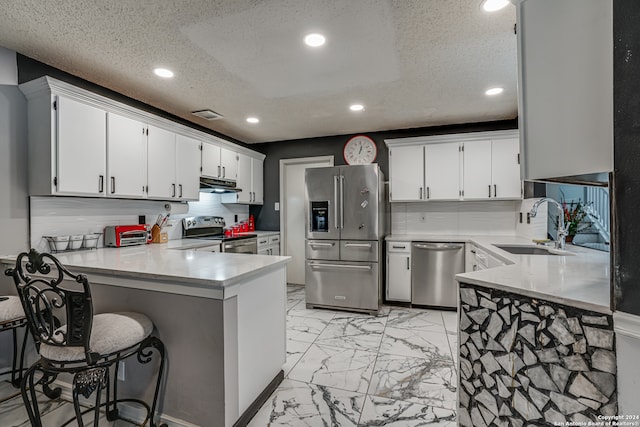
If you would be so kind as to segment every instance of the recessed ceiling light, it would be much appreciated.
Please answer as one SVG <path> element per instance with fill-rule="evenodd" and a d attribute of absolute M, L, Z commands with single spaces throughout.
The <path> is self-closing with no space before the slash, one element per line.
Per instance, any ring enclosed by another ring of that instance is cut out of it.
<path fill-rule="evenodd" d="M 245 120 L 249 123 L 255 124 L 260 122 L 260 120 L 258 118 L 254 117 L 249 117 Z"/>
<path fill-rule="evenodd" d="M 362 111 L 364 110 L 364 106 L 361 104 L 353 104 L 349 107 L 351 111 Z"/>
<path fill-rule="evenodd" d="M 501 87 L 495 87 L 487 90 L 486 90 L 485 94 L 491 96 L 500 94 L 505 90 Z"/>
<path fill-rule="evenodd" d="M 164 78 L 172 78 L 174 75 L 174 73 L 170 70 L 163 68 L 156 68 L 152 71 L 158 76 Z"/>
<path fill-rule="evenodd" d="M 316 33 L 313 33 L 306 35 L 304 39 L 305 44 L 306 44 L 311 47 L 318 47 L 324 45 L 326 40 L 324 36 L 322 34 Z"/>
<path fill-rule="evenodd" d="M 504 8 L 505 7 L 510 3 L 509 0 L 485 0 L 482 6 L 485 11 L 490 12 L 494 12 Z"/>

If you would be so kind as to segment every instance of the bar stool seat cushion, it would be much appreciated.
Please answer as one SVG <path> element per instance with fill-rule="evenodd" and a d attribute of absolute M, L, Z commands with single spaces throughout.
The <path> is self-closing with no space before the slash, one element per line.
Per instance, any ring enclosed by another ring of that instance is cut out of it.
<path fill-rule="evenodd" d="M 118 313 L 107 313 L 94 315 L 90 339 L 90 350 L 104 356 L 129 348 L 139 343 L 149 336 L 153 329 L 153 324 L 149 318 L 143 314 L 130 312 L 122 312 Z M 39 354 L 46 359 L 60 362 L 79 361 L 85 359 L 84 347 L 80 346 L 61 347 L 42 343 Z M 55 331 L 66 332 L 66 324 Z"/>
<path fill-rule="evenodd" d="M 0 323 L 20 319 L 25 317 L 24 311 L 19 297 L 15 296 L 2 296 L 1 298 L 8 298 L 8 299 L 0 301 Z"/>

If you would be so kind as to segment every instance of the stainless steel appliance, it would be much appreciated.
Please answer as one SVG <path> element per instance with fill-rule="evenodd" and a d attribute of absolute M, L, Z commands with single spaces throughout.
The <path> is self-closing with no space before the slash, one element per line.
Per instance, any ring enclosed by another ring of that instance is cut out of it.
<path fill-rule="evenodd" d="M 305 281 L 307 307 L 321 307 L 336 308 L 373 313 L 377 313 L 382 297 L 382 278 L 380 263 L 382 256 L 382 241 L 386 232 L 386 206 L 384 194 L 384 176 L 377 164 L 307 169 L 305 173 L 306 249 Z"/>
<path fill-rule="evenodd" d="M 221 248 L 222 252 L 231 253 L 257 254 L 257 234 L 242 233 L 231 237 L 224 235 L 225 222 L 222 217 L 210 216 L 198 216 L 196 217 L 183 218 L 183 238 L 193 238 L 209 240 L 221 243 Z"/>
<path fill-rule="evenodd" d="M 455 280 L 455 275 L 464 272 L 464 243 L 442 243 L 414 242 L 412 246 L 411 259 L 411 283 L 412 291 L 411 298 L 412 304 L 453 308 L 457 308 L 457 284 Z"/>

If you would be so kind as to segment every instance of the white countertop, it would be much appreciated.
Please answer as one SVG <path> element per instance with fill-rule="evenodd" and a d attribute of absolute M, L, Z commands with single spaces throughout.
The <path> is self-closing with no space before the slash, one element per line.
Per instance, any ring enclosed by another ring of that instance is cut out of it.
<path fill-rule="evenodd" d="M 418 234 L 387 235 L 387 241 L 416 241 L 473 243 L 503 260 L 509 265 L 456 275 L 456 279 L 461 282 L 493 288 L 551 301 L 593 311 L 610 314 L 610 262 L 609 253 L 571 245 L 566 245 L 566 250 L 574 255 L 565 256 L 543 255 L 515 255 L 497 248 L 496 244 L 534 245 L 530 240 L 521 237 L 507 236 L 441 235 Z"/>
<path fill-rule="evenodd" d="M 116 286 L 141 287 L 140 283 L 132 282 L 148 282 L 143 287 L 160 291 L 190 295 L 204 296 L 219 299 L 224 299 L 224 289 L 259 274 L 281 267 L 291 259 L 287 256 L 275 256 L 219 253 L 190 250 L 171 250 L 179 246 L 182 241 L 176 241 L 172 244 L 153 244 L 120 248 L 103 248 L 92 250 L 54 254 L 71 272 L 90 274 L 97 278 L 104 279 L 110 276 L 109 283 Z M 5 264 L 15 262 L 15 256 L 0 258 Z"/>

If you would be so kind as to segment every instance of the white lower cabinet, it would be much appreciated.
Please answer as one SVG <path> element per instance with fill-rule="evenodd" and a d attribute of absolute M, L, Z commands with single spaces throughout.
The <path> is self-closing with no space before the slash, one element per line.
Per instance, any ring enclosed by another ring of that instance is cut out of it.
<path fill-rule="evenodd" d="M 392 301 L 411 302 L 411 242 L 387 242 L 387 266 L 386 289 L 386 299 Z"/>
<path fill-rule="evenodd" d="M 269 235 L 258 237 L 258 244 L 257 253 L 260 255 L 271 255 L 276 256 L 280 255 L 280 234 L 274 235 Z"/>

